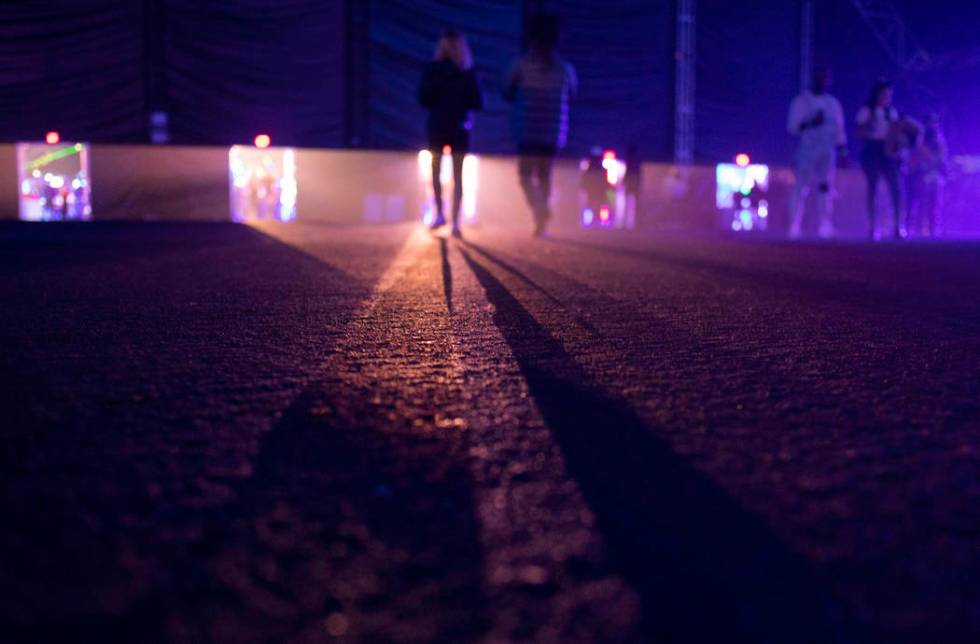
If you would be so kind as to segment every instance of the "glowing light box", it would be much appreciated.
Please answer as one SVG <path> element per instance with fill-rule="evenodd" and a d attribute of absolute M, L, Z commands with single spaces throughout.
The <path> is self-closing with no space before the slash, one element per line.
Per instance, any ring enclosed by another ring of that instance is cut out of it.
<path fill-rule="evenodd" d="M 54 143 L 18 143 L 16 147 L 18 168 L 19 219 L 26 221 L 83 221 L 91 219 L 92 212 L 90 196 L 91 188 L 89 166 L 88 145 L 81 143 L 58 142 Z M 60 137 L 52 137 L 49 133 L 48 140 L 58 141 Z"/>
<path fill-rule="evenodd" d="M 297 188 L 295 151 L 290 148 L 263 148 L 235 145 L 229 149 L 229 179 L 231 220 L 241 222 L 252 220 L 267 220 L 290 221 L 296 218 Z"/>
<path fill-rule="evenodd" d="M 605 228 L 634 228 L 636 216 L 636 195 L 628 195 L 623 182 L 627 172 L 627 164 L 616 156 L 615 151 L 607 149 L 600 153 L 597 148 L 590 157 L 581 159 L 579 163 L 579 208 L 581 225 L 586 228 L 598 227 Z"/>
<path fill-rule="evenodd" d="M 723 163 L 716 166 L 716 207 L 722 212 L 725 219 L 722 225 L 736 232 L 758 230 L 765 230 L 768 225 L 769 212 L 768 193 L 770 172 L 768 165 L 754 164 Z"/>

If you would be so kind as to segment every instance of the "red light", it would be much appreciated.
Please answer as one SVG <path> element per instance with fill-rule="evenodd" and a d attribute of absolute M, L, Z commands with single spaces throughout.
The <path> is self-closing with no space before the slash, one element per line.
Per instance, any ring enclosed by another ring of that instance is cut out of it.
<path fill-rule="evenodd" d="M 50 131 L 46 133 L 45 140 L 47 144 L 56 144 L 60 142 L 60 134 L 56 131 Z"/>
<path fill-rule="evenodd" d="M 451 146 L 447 145 L 444 145 L 442 149 L 442 153 L 448 155 L 452 153 L 452 151 Z"/>
<path fill-rule="evenodd" d="M 599 212 L 599 217 L 600 221 L 605 222 L 609 220 L 610 216 L 610 212 L 608 206 L 601 206 Z"/>
<path fill-rule="evenodd" d="M 271 137 L 266 134 L 260 134 L 255 137 L 254 142 L 255 146 L 262 149 L 267 148 L 271 145 Z"/>
<path fill-rule="evenodd" d="M 739 153 L 741 154 L 736 155 L 735 160 L 736 164 L 740 167 L 747 167 L 750 163 L 750 159 L 749 155 L 744 153 Z"/>
<path fill-rule="evenodd" d="M 616 157 L 616 153 L 612 150 L 606 150 L 603 154 L 603 159 L 615 159 Z"/>

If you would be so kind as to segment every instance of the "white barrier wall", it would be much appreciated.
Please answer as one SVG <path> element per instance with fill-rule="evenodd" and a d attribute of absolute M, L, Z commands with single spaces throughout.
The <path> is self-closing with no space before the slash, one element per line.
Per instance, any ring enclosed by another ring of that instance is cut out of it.
<path fill-rule="evenodd" d="M 91 154 L 93 219 L 230 221 L 228 147 L 137 146 L 92 145 Z M 380 223 L 421 219 L 427 191 L 420 177 L 418 152 L 296 149 L 295 161 L 298 190 L 296 208 L 298 220 L 331 223 Z M 637 229 L 720 230 L 723 218 L 715 207 L 715 167 L 702 166 L 680 168 L 669 164 L 643 163 Z M 480 156 L 478 166 L 477 225 L 503 224 L 530 227 L 530 215 L 519 186 L 515 158 L 502 156 Z M 864 180 L 858 167 L 839 171 L 837 186 L 839 194 L 835 217 L 840 234 L 862 238 L 866 233 Z M 579 197 L 580 173 L 577 159 L 558 160 L 553 177 L 553 205 L 556 227 L 579 227 L 581 215 Z M 793 176 L 791 169 L 772 167 L 768 195 L 771 214 L 770 231 L 778 233 L 785 229 Z M 17 219 L 17 182 L 15 146 L 0 144 L 0 218 Z M 948 212 L 949 232 L 960 235 L 980 234 L 980 225 L 974 213 Z M 883 213 L 888 211 L 888 199 L 883 196 L 879 201 Z"/>
<path fill-rule="evenodd" d="M 11 144 L 0 144 L 0 219 L 17 219 L 19 214 L 18 195 L 18 184 L 16 146 Z"/>

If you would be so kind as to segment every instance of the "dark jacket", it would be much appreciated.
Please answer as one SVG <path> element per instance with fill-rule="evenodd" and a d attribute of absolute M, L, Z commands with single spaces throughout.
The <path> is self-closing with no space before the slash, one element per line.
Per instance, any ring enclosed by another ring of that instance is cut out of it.
<path fill-rule="evenodd" d="M 419 104 L 428 110 L 428 131 L 430 140 L 452 139 L 462 130 L 470 130 L 470 110 L 482 109 L 483 105 L 481 92 L 473 69 L 461 70 L 448 60 L 430 62 L 425 68 L 419 90 Z"/>

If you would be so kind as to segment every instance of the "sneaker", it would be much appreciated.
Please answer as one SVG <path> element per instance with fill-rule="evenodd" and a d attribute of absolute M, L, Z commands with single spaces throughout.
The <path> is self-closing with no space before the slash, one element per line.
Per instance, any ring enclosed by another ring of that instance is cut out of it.
<path fill-rule="evenodd" d="M 446 224 L 446 220 L 444 216 L 440 214 L 436 216 L 436 217 L 430 225 L 429 228 L 433 230 L 440 228 Z"/>

